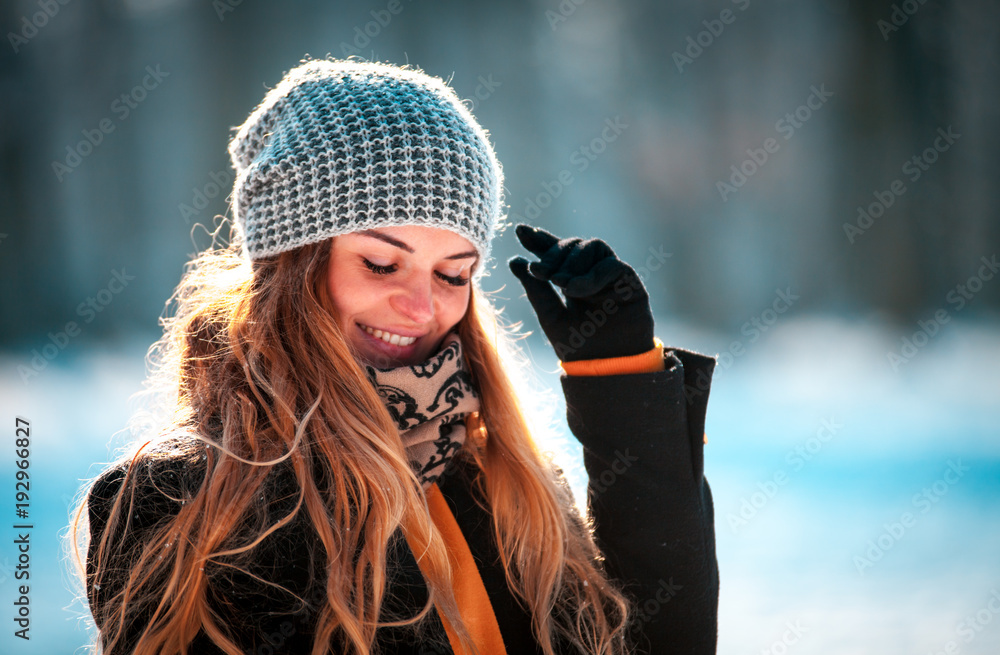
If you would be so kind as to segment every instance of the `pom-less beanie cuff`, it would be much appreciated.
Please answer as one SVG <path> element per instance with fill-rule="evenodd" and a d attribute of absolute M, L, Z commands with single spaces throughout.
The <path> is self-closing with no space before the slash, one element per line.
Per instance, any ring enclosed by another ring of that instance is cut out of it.
<path fill-rule="evenodd" d="M 468 239 L 480 253 L 479 275 L 490 255 L 490 242 L 501 219 L 502 171 L 487 135 L 455 93 L 442 80 L 419 71 L 386 64 L 335 60 L 310 60 L 289 71 L 238 130 L 228 149 L 236 174 L 233 201 L 234 218 L 249 259 L 261 259 L 339 235 L 379 227 L 418 225 L 448 229 Z"/>

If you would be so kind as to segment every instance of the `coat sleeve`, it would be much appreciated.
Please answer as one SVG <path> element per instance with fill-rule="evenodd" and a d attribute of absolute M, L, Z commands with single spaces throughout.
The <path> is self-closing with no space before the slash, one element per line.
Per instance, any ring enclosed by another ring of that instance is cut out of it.
<path fill-rule="evenodd" d="M 128 489 L 123 488 L 126 482 L 129 465 L 122 464 L 106 471 L 95 481 L 88 495 L 88 509 L 90 534 L 86 567 L 86 583 L 88 600 L 95 623 L 101 632 L 102 651 L 111 655 L 124 655 L 131 653 L 144 627 L 144 621 L 133 613 L 126 622 L 124 631 L 113 649 L 108 650 L 103 629 L 109 618 L 107 600 L 122 592 L 130 570 L 142 547 L 144 536 L 149 533 L 161 516 L 162 502 L 150 503 L 151 498 L 144 494 L 137 494 L 137 502 L 133 503 L 130 498 L 123 499 L 120 518 L 112 528 L 100 576 L 97 564 L 100 543 L 108 530 L 113 506 L 120 495 L 128 495 Z"/>
<path fill-rule="evenodd" d="M 178 500 L 184 493 L 182 470 L 171 461 L 166 469 L 151 471 L 147 466 L 121 464 L 107 470 L 94 482 L 88 494 L 89 541 L 86 568 L 86 586 L 89 605 L 98 631 L 103 655 L 130 655 L 152 615 L 152 608 L 148 602 L 141 605 L 134 603 L 125 618 L 124 629 L 114 646 L 109 649 L 105 628 L 109 619 L 109 600 L 123 591 L 130 572 L 150 537 L 162 523 L 178 513 L 180 506 Z M 189 655 L 223 655 L 221 651 L 202 635 L 188 649 Z M 97 565 L 101 540 L 110 531 L 104 560 L 100 574 Z M 121 495 L 120 518 L 112 524 L 111 513 Z M 134 466 L 140 466 L 141 471 L 131 470 L 132 476 L 127 475 Z"/>
<path fill-rule="evenodd" d="M 307 513 L 301 510 L 290 523 L 270 533 L 254 548 L 254 556 L 248 560 L 214 557 L 204 564 L 207 574 L 207 605 L 221 627 L 228 631 L 243 653 L 305 653 L 311 651 L 317 612 L 311 603 L 319 598 L 324 586 L 310 587 L 312 580 L 324 580 L 325 560 L 314 558 L 316 545 Z M 130 571 L 153 535 L 181 511 L 182 499 L 193 497 L 203 482 L 204 470 L 197 456 L 156 458 L 110 469 L 97 478 L 88 495 L 90 538 L 87 563 L 87 593 L 96 626 L 103 631 L 108 621 L 110 600 L 122 591 Z M 233 535 L 234 542 L 223 544 L 222 549 L 238 546 L 289 515 L 297 505 L 298 489 L 290 468 L 282 467 L 274 471 L 259 492 L 269 499 L 264 519 L 248 514 L 240 524 L 251 532 Z M 126 616 L 123 632 L 115 647 L 108 650 L 106 633 L 100 635 L 104 655 L 130 655 L 148 623 L 164 586 L 160 579 L 145 588 L 151 604 L 142 608 L 132 601 Z M 188 646 L 188 655 L 223 655 L 202 629 Z M 100 540 L 107 532 L 109 542 L 99 580 L 97 564 Z M 112 508 L 120 495 L 123 515 L 119 521 L 110 521 Z"/>
<path fill-rule="evenodd" d="M 715 653 L 717 640 L 718 577 L 712 496 L 703 474 L 704 423 L 709 390 L 715 359 L 685 350 L 665 350 L 665 370 L 656 372 L 585 377 L 563 375 L 561 380 L 567 403 L 568 426 L 583 446 L 584 463 L 589 479 L 589 503 L 595 525 L 595 535 L 610 576 L 618 580 L 635 602 L 629 637 L 639 653 Z"/>

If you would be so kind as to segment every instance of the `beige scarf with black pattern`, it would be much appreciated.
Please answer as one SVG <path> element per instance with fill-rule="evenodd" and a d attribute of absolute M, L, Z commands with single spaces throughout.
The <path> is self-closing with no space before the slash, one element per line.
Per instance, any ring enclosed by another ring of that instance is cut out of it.
<path fill-rule="evenodd" d="M 446 336 L 438 353 L 421 364 L 384 369 L 366 365 L 366 371 L 400 430 L 402 441 L 415 472 L 425 490 L 440 477 L 452 456 L 462 448 L 466 438 L 465 417 L 471 413 L 479 411 L 480 400 L 462 356 L 461 339 L 453 332 Z"/>

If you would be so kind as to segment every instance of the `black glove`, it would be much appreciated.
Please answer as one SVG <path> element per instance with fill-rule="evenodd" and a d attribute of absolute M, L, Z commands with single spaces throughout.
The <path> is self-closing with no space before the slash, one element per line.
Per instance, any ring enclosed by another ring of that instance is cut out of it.
<path fill-rule="evenodd" d="M 512 257 L 508 263 L 513 274 L 520 280 L 537 315 L 541 326 L 561 361 L 565 362 L 636 355 L 654 348 L 654 323 L 647 292 L 634 270 L 616 256 L 608 244 L 599 239 L 559 238 L 543 230 L 520 223 L 514 230 L 522 245 L 541 260 L 530 263 L 523 257 Z M 565 304 L 551 284 L 561 288 L 566 299 Z"/>

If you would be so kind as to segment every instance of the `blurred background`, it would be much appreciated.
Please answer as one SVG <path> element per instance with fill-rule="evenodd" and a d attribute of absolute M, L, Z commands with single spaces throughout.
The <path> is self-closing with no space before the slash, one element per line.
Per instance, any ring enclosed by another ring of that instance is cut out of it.
<path fill-rule="evenodd" d="M 684 1 L 547 0 L 480 3 L 381 0 L 335 3 L 222 0 L 17 0 L 0 7 L 0 279 L 0 417 L 3 427 L 0 575 L 2 653 L 81 653 L 93 635 L 60 543 L 76 492 L 131 438 L 125 429 L 144 376 L 144 352 L 159 335 L 157 320 L 191 253 L 207 246 L 234 180 L 225 149 L 233 130 L 301 57 L 349 56 L 415 66 L 449 81 L 489 132 L 504 168 L 509 221 L 537 224 L 559 235 L 604 238 L 639 271 L 650 291 L 659 336 L 669 344 L 720 356 L 708 410 L 706 472 L 714 491 L 721 581 L 719 653 L 1000 653 L 1000 110 L 1000 5 L 985 1 Z M 13 636 L 17 594 L 14 435 L 17 416 L 31 421 L 31 640 Z M 482 283 L 509 317 L 538 332 L 525 342 L 542 382 L 559 402 L 557 363 L 505 261 L 519 250 L 510 228 L 495 240 L 493 270 Z M 578 447 L 564 428 L 550 444 L 583 489 Z"/>

